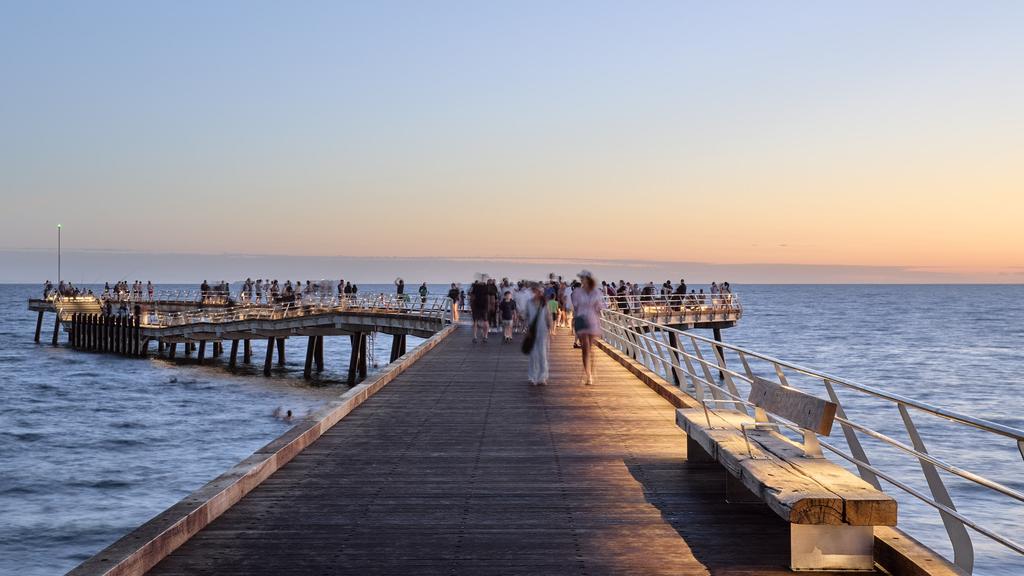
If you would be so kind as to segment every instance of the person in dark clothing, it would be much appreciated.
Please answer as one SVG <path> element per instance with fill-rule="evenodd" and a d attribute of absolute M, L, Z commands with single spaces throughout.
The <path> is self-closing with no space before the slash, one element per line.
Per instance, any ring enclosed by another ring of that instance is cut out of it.
<path fill-rule="evenodd" d="M 500 298 L 500 293 L 497 285 L 494 279 L 489 279 L 486 286 L 488 298 L 488 314 L 489 326 L 496 331 L 498 326 L 497 315 L 497 305 Z"/>
<path fill-rule="evenodd" d="M 447 295 L 451 302 L 452 318 L 453 323 L 457 323 L 459 320 L 460 296 L 460 291 L 456 284 L 452 283 Z"/>
<path fill-rule="evenodd" d="M 484 343 L 487 342 L 489 330 L 488 316 L 489 308 L 489 296 L 487 284 L 483 281 L 475 281 L 471 287 L 469 295 L 471 311 L 473 323 L 473 342 L 477 343 L 479 331 L 482 331 L 482 338 Z"/>
<path fill-rule="evenodd" d="M 512 342 L 512 329 L 516 311 L 516 302 L 513 300 L 511 291 L 506 291 L 502 300 L 498 306 L 500 318 L 504 334 L 503 343 L 507 343 Z"/>

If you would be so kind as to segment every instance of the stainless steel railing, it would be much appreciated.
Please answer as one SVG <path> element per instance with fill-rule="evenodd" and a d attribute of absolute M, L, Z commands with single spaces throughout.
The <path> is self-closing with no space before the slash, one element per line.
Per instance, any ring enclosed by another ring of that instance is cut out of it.
<path fill-rule="evenodd" d="M 143 316 L 141 323 L 143 327 L 158 328 L 196 324 L 210 324 L 254 320 L 277 320 L 323 314 L 358 311 L 377 313 L 414 315 L 424 319 L 447 320 L 451 318 L 451 301 L 446 297 L 429 296 L 422 302 L 420 297 L 402 298 L 392 294 L 379 294 L 356 297 L 316 296 L 306 296 L 293 302 L 273 304 L 241 304 L 227 308 L 199 309 L 181 312 L 165 312 L 151 311 Z"/>
<path fill-rule="evenodd" d="M 753 407 L 744 399 L 755 374 L 776 378 L 781 385 L 823 389 L 838 406 L 836 419 L 840 424 L 846 444 L 845 449 L 819 438 L 822 447 L 853 465 L 865 481 L 880 489 L 882 480 L 935 509 L 938 513 L 952 544 L 955 564 L 971 573 L 974 565 L 974 546 L 969 529 L 1019 554 L 1024 554 L 1024 545 L 991 527 L 969 517 L 957 509 L 939 470 L 1015 504 L 1024 503 L 1023 492 L 930 453 L 912 416 L 924 416 L 930 418 L 929 424 L 954 429 L 944 430 L 943 437 L 959 439 L 964 429 L 981 432 L 987 442 L 1013 441 L 1024 459 L 1024 430 L 961 413 L 825 373 L 811 368 L 667 326 L 640 316 L 608 309 L 603 311 L 601 320 L 606 341 L 686 391 L 707 411 L 732 410 L 747 413 Z M 882 431 L 854 420 L 848 416 L 839 395 L 839 391 L 856 394 L 882 406 L 895 406 L 910 443 L 903 442 Z M 898 454 L 917 461 L 928 487 L 928 493 L 911 486 L 912 480 L 872 463 L 861 441 L 862 435 L 884 445 Z M 799 428 L 776 415 L 772 419 L 797 433 Z M 1013 525 L 1015 521 L 1010 517 L 1005 524 Z"/>
<path fill-rule="evenodd" d="M 743 309 L 738 294 L 691 294 L 606 296 L 606 304 L 608 308 L 629 315 L 642 317 L 657 323 L 672 324 L 738 320 L 742 317 Z"/>

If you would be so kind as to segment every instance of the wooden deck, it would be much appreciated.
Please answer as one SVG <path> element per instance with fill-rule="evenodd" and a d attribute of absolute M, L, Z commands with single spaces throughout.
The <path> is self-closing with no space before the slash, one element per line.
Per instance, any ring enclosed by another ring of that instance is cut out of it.
<path fill-rule="evenodd" d="M 589 387 L 580 384 L 579 354 L 567 336 L 558 336 L 552 346 L 552 380 L 547 387 L 530 387 L 526 381 L 526 361 L 517 344 L 471 344 L 467 327 L 463 327 L 155 568 L 155 574 L 447 574 L 601 575 L 606 574 L 787 574 L 788 526 L 763 505 L 724 503 L 725 472 L 715 465 L 685 465 L 685 438 L 674 422 L 674 408 L 605 354 L 596 351 L 597 383 Z"/>

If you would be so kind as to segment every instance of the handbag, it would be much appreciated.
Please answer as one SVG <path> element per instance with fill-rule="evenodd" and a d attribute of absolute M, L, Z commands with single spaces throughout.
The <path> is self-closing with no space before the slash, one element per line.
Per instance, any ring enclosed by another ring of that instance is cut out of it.
<path fill-rule="evenodd" d="M 525 354 L 529 355 L 534 347 L 537 335 L 537 325 L 539 321 L 539 318 L 542 313 L 546 313 L 546 309 L 542 307 L 539 308 L 535 317 L 528 329 L 527 333 L 524 338 L 521 349 L 524 355 Z"/>

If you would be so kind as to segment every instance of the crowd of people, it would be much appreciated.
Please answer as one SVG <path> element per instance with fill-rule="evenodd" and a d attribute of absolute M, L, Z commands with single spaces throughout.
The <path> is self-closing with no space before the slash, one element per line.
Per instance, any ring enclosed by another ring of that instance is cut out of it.
<path fill-rule="evenodd" d="M 282 283 L 277 279 L 255 279 L 247 278 L 242 284 L 237 299 L 244 304 L 287 304 L 315 298 L 331 297 L 335 295 L 333 282 L 325 280 L 316 281 L 308 280 L 303 283 L 300 279 L 294 282 L 287 280 Z M 211 285 L 204 280 L 200 287 L 201 299 L 205 302 L 226 299 L 233 302 L 228 283 L 222 282 Z M 337 297 L 356 297 L 360 288 L 357 285 L 342 279 L 337 282 Z"/>
<path fill-rule="evenodd" d="M 512 343 L 515 334 L 524 334 L 524 351 L 530 354 L 528 378 L 531 385 L 546 385 L 549 379 L 548 352 L 552 336 L 560 329 L 572 330 L 574 348 L 582 349 L 583 384 L 593 384 L 592 351 L 594 339 L 602 335 L 600 311 L 610 304 L 627 311 L 636 304 L 660 299 L 680 308 L 727 306 L 732 302 L 732 290 L 728 282 L 713 282 L 707 295 L 702 288 L 689 290 L 684 278 L 677 285 L 668 280 L 657 287 L 653 281 L 643 285 L 625 281 L 597 283 L 592 273 L 585 270 L 570 281 L 554 275 L 541 282 L 522 280 L 514 283 L 505 278 L 500 281 L 484 276 L 472 283 L 467 294 L 456 284 L 452 284 L 447 296 L 453 301 L 454 320 L 458 320 L 457 311 L 467 304 L 472 315 L 472 342 L 486 344 L 491 334 L 501 333 L 502 343 Z"/>

